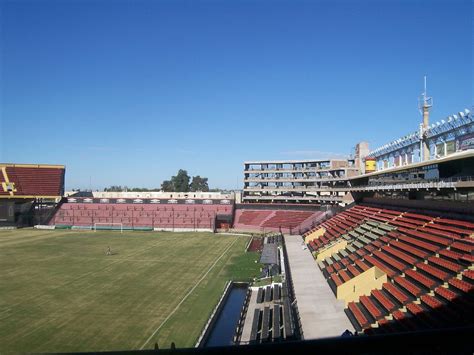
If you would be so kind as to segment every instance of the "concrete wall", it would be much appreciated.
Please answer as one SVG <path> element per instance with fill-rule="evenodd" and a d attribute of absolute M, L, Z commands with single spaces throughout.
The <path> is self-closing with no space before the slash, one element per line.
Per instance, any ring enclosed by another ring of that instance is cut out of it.
<path fill-rule="evenodd" d="M 365 295 L 369 295 L 372 289 L 381 289 L 383 284 L 383 283 L 387 282 L 387 275 L 383 271 L 378 268 L 374 266 L 362 273 L 348 281 L 337 287 L 337 299 L 344 300 L 346 305 L 352 301 L 357 302 L 360 296 Z"/>
<path fill-rule="evenodd" d="M 333 254 L 338 252 L 340 250 L 344 249 L 347 245 L 347 241 L 345 240 L 340 240 L 340 241 L 334 244 L 328 248 L 318 253 L 316 261 L 322 261 Z"/>
<path fill-rule="evenodd" d="M 186 192 L 188 193 L 180 192 L 93 192 L 93 196 L 96 198 L 145 198 L 182 199 L 188 198 L 191 199 L 234 199 L 234 193 L 228 194 L 223 194 L 219 192 Z"/>
<path fill-rule="evenodd" d="M 307 236 L 305 238 L 305 243 L 307 244 L 311 241 L 315 239 L 317 239 L 323 235 L 326 231 L 327 230 L 323 227 L 320 227 L 320 228 L 312 232 Z"/>

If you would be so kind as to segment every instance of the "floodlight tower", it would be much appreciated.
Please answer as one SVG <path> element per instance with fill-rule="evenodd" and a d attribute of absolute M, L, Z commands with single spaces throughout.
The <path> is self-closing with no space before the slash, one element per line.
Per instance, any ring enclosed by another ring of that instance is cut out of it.
<path fill-rule="evenodd" d="M 427 132 L 429 128 L 429 111 L 433 105 L 433 101 L 432 97 L 428 97 L 427 94 L 426 84 L 427 80 L 426 74 L 424 77 L 424 90 L 419 99 L 418 107 L 423 118 L 423 122 L 420 125 L 420 145 L 421 161 L 425 161 L 429 160 L 429 148 L 427 136 Z"/>

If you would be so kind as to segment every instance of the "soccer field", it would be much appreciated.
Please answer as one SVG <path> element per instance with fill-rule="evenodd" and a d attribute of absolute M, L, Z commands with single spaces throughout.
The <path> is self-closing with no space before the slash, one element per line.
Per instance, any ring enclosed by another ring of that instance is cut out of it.
<path fill-rule="evenodd" d="M 228 236 L 205 233 L 100 232 L 28 230 L 0 231 L 0 352 L 59 352 L 152 349 L 156 341 L 163 348 L 168 348 L 173 341 L 177 347 L 190 347 L 194 345 L 223 291 L 227 280 L 249 280 L 258 274 L 260 264 L 255 263 L 259 255 L 244 250 L 249 238 L 242 236 Z M 108 245 L 112 249 L 113 255 L 105 256 Z"/>

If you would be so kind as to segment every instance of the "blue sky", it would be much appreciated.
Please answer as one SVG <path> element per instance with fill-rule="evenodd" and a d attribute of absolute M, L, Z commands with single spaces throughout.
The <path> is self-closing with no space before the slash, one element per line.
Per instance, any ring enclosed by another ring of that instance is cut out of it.
<path fill-rule="evenodd" d="M 367 139 L 374 148 L 417 129 L 420 119 L 416 101 L 422 90 L 423 75 L 428 74 L 428 94 L 434 97 L 433 121 L 473 105 L 473 1 L 442 1 L 218 1 L 78 1 L 4 1 L 0 3 L 1 42 L 0 161 L 23 163 L 54 163 L 67 165 L 66 188 L 88 188 L 90 179 L 94 189 L 114 184 L 151 187 L 158 186 L 180 168 L 187 169 L 190 175 L 208 176 L 211 187 L 232 188 L 242 187 L 242 161 L 265 159 L 307 159 L 349 154 L 358 141 Z"/>

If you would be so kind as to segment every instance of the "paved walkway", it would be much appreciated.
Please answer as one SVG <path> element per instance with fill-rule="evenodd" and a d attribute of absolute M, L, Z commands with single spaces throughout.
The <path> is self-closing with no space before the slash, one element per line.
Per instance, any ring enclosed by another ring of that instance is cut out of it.
<path fill-rule="evenodd" d="M 304 250 L 303 249 L 301 236 L 285 236 L 285 241 L 297 304 L 303 330 L 304 340 L 312 339 L 339 336 L 347 329 L 354 332 L 354 328 L 347 317 L 344 312 L 344 302 L 337 300 L 320 270 L 308 249 Z"/>
<path fill-rule="evenodd" d="M 254 314 L 255 309 L 258 308 L 257 299 L 257 292 L 258 288 L 252 288 L 251 296 L 250 299 L 242 332 L 240 342 L 242 344 L 247 344 L 250 340 L 251 330 L 253 322 Z"/>

